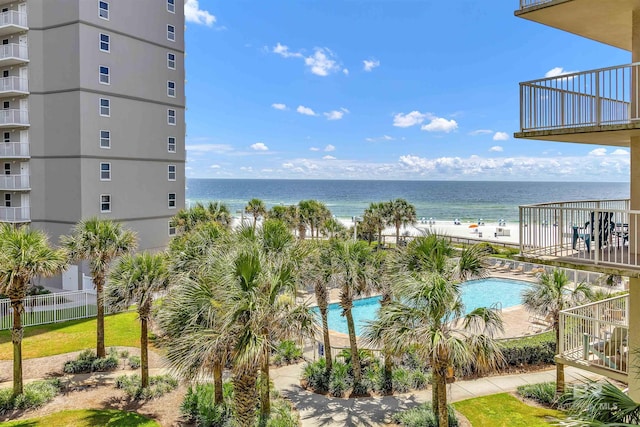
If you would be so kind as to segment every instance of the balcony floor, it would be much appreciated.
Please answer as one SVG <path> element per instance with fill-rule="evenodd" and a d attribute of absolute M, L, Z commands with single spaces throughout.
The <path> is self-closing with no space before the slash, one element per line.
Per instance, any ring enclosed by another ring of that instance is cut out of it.
<path fill-rule="evenodd" d="M 640 121 L 635 121 L 630 123 L 622 124 L 594 126 L 564 128 L 543 130 L 527 131 L 518 132 L 513 135 L 516 138 L 532 139 L 550 141 L 580 143 L 612 146 L 629 147 L 632 136 L 640 136 Z"/>
<path fill-rule="evenodd" d="M 575 250 L 570 247 L 559 249 L 554 247 L 553 254 L 543 248 L 536 251 L 526 252 L 522 254 L 523 258 L 528 259 L 532 258 L 538 260 L 542 263 L 560 266 L 571 265 L 578 265 L 587 270 L 596 271 L 602 271 L 603 267 L 611 270 L 611 274 L 619 274 L 623 271 L 627 276 L 640 277 L 640 254 L 635 254 L 631 253 L 628 246 L 610 246 L 599 250 L 598 254 L 598 264 L 595 264 L 596 256 L 596 251 L 592 251 L 588 252 L 584 249 L 579 247 Z"/>
<path fill-rule="evenodd" d="M 0 59 L 0 67 L 4 67 L 12 65 L 24 64 L 30 62 L 28 61 L 30 60 L 17 57 L 6 57 Z"/>
<path fill-rule="evenodd" d="M 4 36 L 5 35 L 18 33 L 26 31 L 28 31 L 28 27 L 18 26 L 20 25 L 9 24 L 11 25 L 8 25 L 0 26 L 0 36 Z"/>

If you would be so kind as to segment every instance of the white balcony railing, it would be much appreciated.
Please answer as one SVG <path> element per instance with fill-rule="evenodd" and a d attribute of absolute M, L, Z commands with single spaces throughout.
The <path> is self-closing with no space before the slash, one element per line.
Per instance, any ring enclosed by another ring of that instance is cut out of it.
<path fill-rule="evenodd" d="M 551 2 L 552 0 L 520 0 L 520 9 L 525 9 L 527 8 L 536 6 Z"/>
<path fill-rule="evenodd" d="M 601 367 L 622 374 L 628 374 L 629 360 L 628 334 L 629 324 L 629 300 L 628 295 L 616 297 L 562 311 L 560 315 L 560 331 L 558 355 L 563 359 L 580 364 Z"/>
<path fill-rule="evenodd" d="M 0 175 L 0 190 L 30 190 L 30 184 L 29 175 Z"/>
<path fill-rule="evenodd" d="M 0 13 L 0 27 L 9 26 L 15 26 L 27 28 L 27 14 L 12 10 Z"/>
<path fill-rule="evenodd" d="M 21 60 L 28 61 L 28 49 L 27 45 L 13 44 L 5 44 L 0 46 L 0 61 L 7 59 L 13 59 L 13 58 Z"/>
<path fill-rule="evenodd" d="M 629 209 L 629 200 L 608 200 L 604 201 L 584 201 L 552 203 L 520 207 L 520 250 L 523 257 L 534 259 L 561 259 L 565 261 L 596 265 L 601 264 L 624 268 L 640 269 L 640 211 Z"/>
<path fill-rule="evenodd" d="M 632 103 L 631 99 L 640 99 L 640 63 L 630 64 L 588 71 L 565 74 L 553 77 L 520 83 L 520 102 L 521 108 L 520 127 L 523 132 L 530 131 L 607 125 L 628 124 L 640 118 L 640 104 L 636 102 Z"/>
<path fill-rule="evenodd" d="M 0 110 L 0 126 L 15 125 L 29 125 L 29 115 L 27 110 L 11 109 L 7 109 L 5 110 Z"/>
<path fill-rule="evenodd" d="M 0 222 L 8 222 L 15 223 L 26 222 L 30 222 L 30 207 L 29 206 L 25 207 L 0 207 Z"/>
<path fill-rule="evenodd" d="M 28 158 L 30 155 L 29 147 L 29 143 L 15 142 L 0 142 L 0 158 Z"/>
<path fill-rule="evenodd" d="M 0 78 L 0 93 L 5 92 L 28 92 L 28 79 L 13 76 L 8 77 Z"/>

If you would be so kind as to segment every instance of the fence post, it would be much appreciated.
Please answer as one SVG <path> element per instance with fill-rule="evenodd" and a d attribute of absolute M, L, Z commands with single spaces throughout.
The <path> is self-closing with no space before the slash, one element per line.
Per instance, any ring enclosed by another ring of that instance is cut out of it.
<path fill-rule="evenodd" d="M 51 294 L 53 295 L 54 305 L 53 303 L 54 310 L 54 314 L 53 319 L 54 323 L 57 323 L 57 300 L 56 293 Z"/>
<path fill-rule="evenodd" d="M 601 119 L 601 108 L 600 87 L 600 70 L 596 71 L 595 88 L 595 98 L 596 104 L 595 108 L 596 120 L 596 126 L 600 126 L 602 120 Z"/>

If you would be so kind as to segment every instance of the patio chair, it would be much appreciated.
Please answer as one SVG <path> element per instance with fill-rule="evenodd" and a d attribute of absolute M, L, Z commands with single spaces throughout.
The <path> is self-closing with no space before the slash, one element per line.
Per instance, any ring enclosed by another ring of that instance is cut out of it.
<path fill-rule="evenodd" d="M 591 219 L 585 223 L 584 227 L 573 226 L 572 247 L 575 251 L 579 238 L 583 240 L 587 249 L 587 252 L 590 252 L 591 242 L 595 240 L 595 230 L 593 226 L 595 223 L 595 212 L 591 212 Z M 613 220 L 613 212 L 598 212 L 598 235 L 597 239 L 599 248 L 602 248 L 606 246 L 609 240 L 609 235 L 615 228 L 615 223 Z"/>
<path fill-rule="evenodd" d="M 489 266 L 488 268 L 493 270 L 497 270 L 498 268 L 502 268 L 504 263 L 505 262 L 501 260 L 497 260 L 495 263 L 495 264 Z"/>
<path fill-rule="evenodd" d="M 594 342 L 592 336 L 588 334 L 584 333 L 584 359 L 589 360 L 589 354 L 595 355 L 601 363 L 612 369 L 623 369 L 622 363 L 625 358 L 628 332 L 628 328 L 624 327 L 615 327 L 609 337 L 605 340 L 596 339 Z"/>
<path fill-rule="evenodd" d="M 522 264 L 519 265 L 519 266 L 515 268 L 510 270 L 510 273 L 518 275 L 524 273 L 524 268 Z"/>

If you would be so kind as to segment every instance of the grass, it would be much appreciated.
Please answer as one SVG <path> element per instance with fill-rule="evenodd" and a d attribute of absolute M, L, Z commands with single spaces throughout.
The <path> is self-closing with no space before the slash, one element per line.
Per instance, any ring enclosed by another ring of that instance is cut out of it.
<path fill-rule="evenodd" d="M 49 324 L 24 328 L 23 355 L 24 359 L 43 357 L 66 353 L 96 347 L 96 318 Z M 126 312 L 105 317 L 105 347 L 118 346 L 139 347 L 140 333 L 140 325 L 135 312 Z M 0 331 L 0 360 L 12 360 L 11 330 Z"/>
<path fill-rule="evenodd" d="M 523 403 L 515 397 L 507 393 L 503 393 L 462 401 L 454 404 L 454 407 L 468 419 L 474 427 L 545 427 L 552 425 L 549 421 L 553 418 L 563 418 L 563 413 L 559 411 L 543 408 L 530 406 Z"/>
<path fill-rule="evenodd" d="M 44 427 L 55 426 L 78 427 L 105 426 L 108 427 L 161 427 L 156 421 L 135 413 L 116 410 L 68 410 L 41 417 L 15 421 L 0 423 L 1 427 Z"/>

